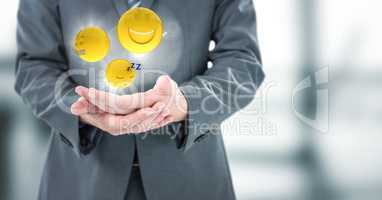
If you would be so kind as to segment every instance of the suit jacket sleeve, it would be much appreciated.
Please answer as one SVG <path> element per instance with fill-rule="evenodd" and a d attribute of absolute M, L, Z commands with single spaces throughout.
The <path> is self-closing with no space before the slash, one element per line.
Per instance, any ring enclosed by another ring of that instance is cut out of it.
<path fill-rule="evenodd" d="M 254 97 L 257 90 L 264 78 L 264 74 L 262 70 L 261 58 L 258 45 L 256 25 L 256 16 L 252 0 L 217 0 L 215 10 L 212 27 L 212 39 L 216 44 L 215 49 L 210 53 L 209 57 L 213 64 L 213 67 L 205 71 L 204 74 L 197 76 L 180 86 L 181 90 L 186 98 L 189 106 L 188 117 L 185 123 L 185 134 L 182 148 L 186 151 L 211 133 L 219 133 L 220 123 L 231 115 L 251 102 Z"/>
<path fill-rule="evenodd" d="M 18 94 L 22 97 L 24 102 L 31 108 L 35 116 L 47 123 L 51 128 L 56 130 L 60 135 L 62 141 L 71 146 L 77 155 L 81 155 L 85 152 L 89 152 L 89 147 L 92 147 L 92 143 L 88 141 L 86 137 L 80 138 L 80 126 L 82 126 L 78 118 L 70 113 L 70 105 L 78 98 L 74 91 L 75 84 L 70 79 L 67 61 L 64 51 L 63 38 L 60 26 L 59 12 L 58 5 L 56 0 L 21 0 L 19 5 L 17 38 L 18 52 L 16 64 L 16 79 L 15 88 Z"/>

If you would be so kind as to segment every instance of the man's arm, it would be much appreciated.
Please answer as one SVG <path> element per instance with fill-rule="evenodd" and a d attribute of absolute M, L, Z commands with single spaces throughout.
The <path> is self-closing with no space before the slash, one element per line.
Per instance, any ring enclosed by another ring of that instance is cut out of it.
<path fill-rule="evenodd" d="M 35 116 L 44 121 L 52 128 L 58 131 L 63 141 L 74 148 L 75 153 L 79 155 L 85 151 L 88 151 L 87 147 L 93 145 L 79 140 L 87 138 L 80 138 L 80 123 L 78 117 L 71 114 L 69 110 L 63 110 L 64 107 L 69 108 L 72 103 L 79 98 L 74 91 L 74 85 L 70 78 L 65 78 L 65 76 L 68 72 L 67 60 L 64 51 L 64 43 L 60 25 L 60 19 L 58 15 L 58 5 L 56 0 L 21 0 L 18 15 L 18 24 L 17 37 L 18 51 L 16 67 L 16 79 L 15 88 L 18 94 L 22 97 L 24 101 L 32 110 Z M 56 89 L 56 84 L 59 78 L 64 78 L 60 83 Z"/>
<path fill-rule="evenodd" d="M 212 31 L 213 31 L 212 38 L 215 42 L 216 46 L 209 56 L 214 65 L 202 75 L 195 77 L 190 81 L 181 85 L 180 88 L 188 102 L 188 117 L 185 124 L 186 134 L 183 144 L 183 150 L 187 150 L 214 131 L 223 121 L 237 111 L 244 107 L 252 101 L 258 88 L 264 79 L 264 74 L 262 70 L 261 59 L 258 44 L 256 22 L 256 17 L 252 0 L 218 0 L 215 6 L 215 10 Z"/>

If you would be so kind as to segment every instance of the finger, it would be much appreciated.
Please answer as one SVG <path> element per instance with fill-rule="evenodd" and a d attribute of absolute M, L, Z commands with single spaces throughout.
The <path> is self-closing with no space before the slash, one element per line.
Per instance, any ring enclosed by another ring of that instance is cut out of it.
<path fill-rule="evenodd" d="M 77 94 L 83 97 L 92 104 L 96 106 L 102 110 L 107 111 L 106 108 L 106 102 L 108 98 L 107 98 L 106 94 L 97 90 L 93 88 L 88 88 L 80 86 L 75 88 L 75 90 Z"/>
<path fill-rule="evenodd" d="M 153 126 L 155 126 L 155 123 L 159 122 L 163 120 L 163 116 L 162 118 L 164 112 L 168 113 L 167 109 L 165 104 L 161 102 L 156 102 L 152 108 L 156 111 L 155 112 L 153 115 L 139 123 L 135 125 L 132 129 L 135 130 L 144 130 L 148 129 Z M 157 121 L 157 122 L 154 121 L 158 120 Z"/>
<path fill-rule="evenodd" d="M 109 108 L 109 104 L 113 102 L 114 100 L 115 99 L 119 97 L 119 96 L 112 93 L 110 93 L 98 90 L 94 88 L 87 88 L 82 86 L 78 86 L 77 88 L 76 86 L 75 92 L 79 95 L 83 97 L 92 104 L 99 108 L 100 109 L 106 112 L 111 112 Z"/>
<path fill-rule="evenodd" d="M 154 88 L 142 93 L 136 93 L 129 95 L 124 95 L 119 98 L 116 99 L 116 105 L 121 108 L 126 110 L 129 109 L 138 109 L 153 106 L 155 103 L 168 97 L 171 93 L 174 83 L 176 84 L 169 76 L 165 75 L 166 76 L 161 76 L 157 81 L 154 87 Z"/>
<path fill-rule="evenodd" d="M 161 106 L 160 110 L 162 111 L 156 116 L 157 117 L 153 120 L 152 124 L 153 123 L 155 124 L 160 122 L 168 116 L 170 115 L 170 111 L 167 105 L 163 103 L 157 103 L 153 106 Z M 154 109 L 156 109 L 155 107 Z"/>
<path fill-rule="evenodd" d="M 174 121 L 172 117 L 170 116 L 168 116 L 158 123 L 151 124 L 150 128 L 149 126 L 138 126 L 134 127 L 131 131 L 134 133 L 141 133 L 145 132 L 165 126 Z"/>
<path fill-rule="evenodd" d="M 76 101 L 76 102 L 71 105 L 71 110 L 72 114 L 79 116 L 80 115 L 89 113 L 92 114 L 96 113 L 100 113 L 104 112 L 88 102 L 85 98 L 81 97 Z"/>
<path fill-rule="evenodd" d="M 78 115 L 78 116 L 83 114 L 90 113 L 90 108 L 89 108 L 90 106 L 88 102 L 82 97 L 81 96 L 78 100 L 71 105 L 71 110 L 72 114 L 77 115 Z"/>
<path fill-rule="evenodd" d="M 166 93 L 171 91 L 172 90 L 173 82 L 169 75 L 163 75 L 158 78 L 154 87 L 154 91 L 155 90 L 159 92 L 163 92 Z"/>
<path fill-rule="evenodd" d="M 172 116 L 168 116 L 163 120 L 159 123 L 160 128 L 161 127 L 167 125 L 173 122 L 174 120 L 174 119 Z"/>
<path fill-rule="evenodd" d="M 106 130 L 105 127 L 100 126 L 103 124 L 100 119 L 101 119 L 101 115 L 104 115 L 102 114 L 92 114 L 86 113 L 81 115 L 80 114 L 80 118 L 89 124 L 90 124 L 102 130 Z"/>
<path fill-rule="evenodd" d="M 128 95 L 122 95 L 121 98 L 116 99 L 115 105 L 125 110 L 136 109 L 138 109 L 152 106 L 159 100 L 158 95 L 155 94 L 153 90 L 149 90 L 143 93 L 136 93 Z"/>
<path fill-rule="evenodd" d="M 104 112 L 92 104 L 88 102 L 85 98 L 81 97 L 74 105 L 74 108 L 76 108 L 76 105 L 80 110 L 84 113 L 94 114 L 96 113 L 100 113 Z"/>
<path fill-rule="evenodd" d="M 91 88 L 89 89 L 83 86 L 79 86 L 75 89 L 76 93 L 85 98 L 92 104 L 104 111 L 115 114 L 129 114 L 135 111 L 140 108 L 151 106 L 153 104 L 154 100 L 148 92 L 144 93 L 137 93 L 129 95 L 115 95 L 115 94 L 102 91 Z"/>
<path fill-rule="evenodd" d="M 88 92 L 88 88 L 83 86 L 78 86 L 75 88 L 75 92 L 79 95 L 83 97 L 85 97 L 86 96 Z"/>
<path fill-rule="evenodd" d="M 85 98 L 81 97 L 78 100 L 71 105 L 71 113 L 75 115 L 79 115 L 77 116 L 87 113 L 88 109 L 88 107 L 87 103 L 82 100 Z"/>
<path fill-rule="evenodd" d="M 111 100 L 107 106 L 109 107 L 109 112 L 111 111 L 117 114 L 126 115 L 126 114 L 130 114 L 140 109 L 148 107 L 152 107 L 153 104 L 159 100 L 158 96 L 154 95 L 152 90 L 150 90 L 143 93 L 136 93 L 128 95 L 120 95 L 122 96 L 115 95 Z"/>
<path fill-rule="evenodd" d="M 123 132 L 122 124 L 123 126 L 122 120 L 124 117 L 124 116 L 107 113 L 103 113 L 99 114 L 88 114 L 87 116 L 93 123 L 97 128 L 99 128 L 108 133 L 115 136 L 121 135 Z"/>
<path fill-rule="evenodd" d="M 145 130 L 149 130 L 154 126 L 153 122 L 155 118 L 156 118 L 158 114 L 154 114 L 146 119 L 140 123 L 139 123 L 134 126 L 129 128 L 128 132 L 131 133 L 136 134 L 144 132 Z"/>
<path fill-rule="evenodd" d="M 122 123 L 123 127 L 122 127 L 124 131 L 129 133 L 132 128 L 138 124 L 151 117 L 154 117 L 157 113 L 159 111 L 153 110 L 155 109 L 148 107 L 150 108 L 143 108 L 131 114 L 123 116 Z"/>

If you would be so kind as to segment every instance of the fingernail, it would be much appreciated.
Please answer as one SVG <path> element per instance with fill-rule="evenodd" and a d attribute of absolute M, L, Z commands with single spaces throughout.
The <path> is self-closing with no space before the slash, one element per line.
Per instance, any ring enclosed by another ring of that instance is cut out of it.
<path fill-rule="evenodd" d="M 87 100 L 85 98 L 81 96 L 77 101 L 78 102 L 82 102 Z"/>
<path fill-rule="evenodd" d="M 77 86 L 75 89 L 75 92 L 80 95 L 82 88 L 81 90 L 81 86 Z"/>
<path fill-rule="evenodd" d="M 78 115 L 79 114 L 78 110 L 74 107 L 72 105 L 71 109 L 71 113 L 75 115 Z"/>

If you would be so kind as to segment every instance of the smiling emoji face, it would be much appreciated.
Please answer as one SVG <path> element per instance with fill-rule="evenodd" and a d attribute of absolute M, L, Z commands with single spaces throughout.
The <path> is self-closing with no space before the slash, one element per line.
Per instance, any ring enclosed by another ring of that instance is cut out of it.
<path fill-rule="evenodd" d="M 124 13 L 118 23 L 117 28 L 117 32 L 118 38 L 122 46 L 127 50 L 133 53 L 146 53 L 151 51 L 155 49 L 160 43 L 162 38 L 163 30 L 162 23 L 158 15 L 151 10 L 146 8 L 139 7 L 133 8 Z"/>
<path fill-rule="evenodd" d="M 125 88 L 129 86 L 134 82 L 136 73 L 135 74 L 135 70 L 130 62 L 126 60 L 120 59 L 116 59 L 118 60 L 114 60 L 109 63 L 106 69 L 106 79 L 108 83 L 111 87 L 118 88 Z"/>
<path fill-rule="evenodd" d="M 96 62 L 102 60 L 108 53 L 110 45 L 109 39 L 105 31 L 102 29 L 98 27 L 87 27 L 79 32 L 76 37 L 74 43 L 74 49 L 77 55 L 83 60 L 89 62 Z"/>

